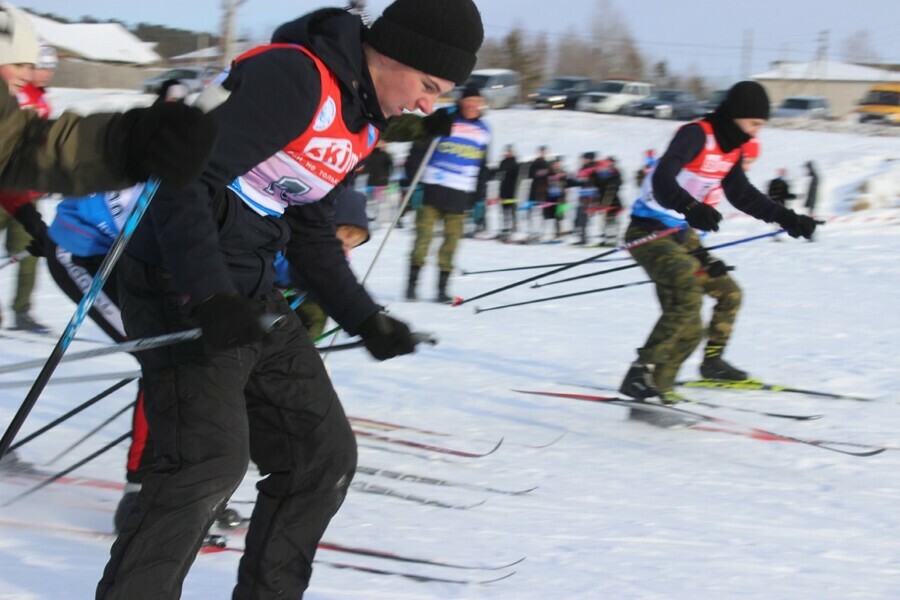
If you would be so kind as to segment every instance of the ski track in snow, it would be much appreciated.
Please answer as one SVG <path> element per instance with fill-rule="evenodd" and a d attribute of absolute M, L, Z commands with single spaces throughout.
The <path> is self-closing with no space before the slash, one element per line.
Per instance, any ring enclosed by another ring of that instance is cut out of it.
<path fill-rule="evenodd" d="M 708 432 L 663 430 L 625 420 L 625 408 L 513 393 L 511 388 L 572 390 L 555 381 L 616 387 L 658 314 L 652 285 L 479 314 L 471 310 L 644 279 L 640 269 L 534 290 L 527 285 L 453 309 L 429 302 L 401 302 L 412 238 L 409 228 L 395 231 L 368 283 L 374 296 L 417 330 L 435 332 L 441 343 L 412 355 L 378 364 L 362 350 L 335 353 L 326 360 L 348 414 L 455 434 L 447 439 L 404 431 L 387 434 L 481 452 L 504 437 L 498 452 L 479 459 L 448 457 L 430 459 L 361 447 L 360 464 L 504 489 L 539 488 L 519 497 L 357 475 L 359 480 L 453 503 L 486 503 L 460 512 L 352 491 L 325 536 L 330 541 L 461 563 L 496 564 L 528 557 L 505 572 L 465 572 L 320 551 L 321 559 L 454 577 L 463 573 L 476 579 L 517 571 L 511 578 L 481 587 L 428 583 L 317 566 L 307 599 L 636 598 L 895 599 L 900 576 L 899 451 L 859 459 L 796 444 L 767 442 Z M 822 420 L 798 423 L 722 410 L 696 410 L 799 437 L 900 445 L 897 360 L 900 319 L 896 307 L 900 246 L 897 226 L 881 216 L 897 216 L 896 207 L 866 211 L 878 219 L 830 223 L 813 242 L 763 240 L 716 251 L 735 271 L 746 296 L 726 358 L 767 382 L 874 398 L 870 403 L 820 399 L 795 394 L 689 389 L 688 394 L 713 402 L 788 412 L 825 414 Z M 0 525 L 0 599 L 90 598 L 108 555 L 109 539 Z M 543 142 L 571 157 L 589 148 L 616 155 L 629 182 L 645 148 L 662 150 L 678 124 L 593 115 L 509 110 L 489 113 L 497 151 L 510 142 L 524 155 Z M 763 154 L 750 176 L 760 188 L 782 164 L 801 182 L 799 164 L 812 157 L 821 171 L 822 214 L 843 214 L 839 195 L 896 157 L 896 139 L 769 129 L 763 133 Z M 56 484 L 2 510 L 2 518 L 109 531 L 118 492 Z M 523 246 L 463 240 L 457 267 L 469 270 L 577 260 L 603 251 L 566 246 Z M 21 450 L 22 458 L 42 464 L 118 408 L 134 400 L 133 383 Z M 240 555 L 225 553 L 199 556 L 185 582 L 184 599 L 228 598 Z M 25 426 L 23 436 L 114 382 L 48 386 Z M 41 266 L 34 314 L 61 333 L 74 310 Z M 450 291 L 466 298 L 537 272 L 454 276 Z M 134 370 L 134 359 L 119 355 L 60 365 L 60 376 Z M 124 475 L 124 444 L 74 474 L 119 481 Z M 50 345 L 0 337 L 0 359 L 5 364 L 47 355 Z M 737 217 L 707 241 L 711 245 L 771 231 L 771 226 Z M 64 467 L 129 429 L 130 417 L 126 414 L 53 468 Z M 383 228 L 353 254 L 354 270 L 364 274 L 382 238 Z M 8 422 L 26 390 L 0 389 L 0 423 Z M 427 300 L 436 290 L 437 269 L 432 260 L 423 272 L 418 291 Z M 0 297 L 8 310 L 15 268 L 0 270 Z M 0 503 L 25 488 L 0 476 Z M 78 101 L 87 106 L 118 106 L 144 97 L 127 93 L 124 100 Z M 695 377 L 700 358 L 696 352 L 685 364 L 681 377 Z M 253 498 L 253 476 L 249 475 L 234 497 Z M 88 321 L 80 335 L 97 341 L 105 336 Z M 545 449 L 521 446 L 551 441 L 564 432 L 565 437 Z M 605 268 L 594 264 L 571 272 L 577 274 Z M 622 197 L 630 203 L 634 191 L 630 183 Z"/>

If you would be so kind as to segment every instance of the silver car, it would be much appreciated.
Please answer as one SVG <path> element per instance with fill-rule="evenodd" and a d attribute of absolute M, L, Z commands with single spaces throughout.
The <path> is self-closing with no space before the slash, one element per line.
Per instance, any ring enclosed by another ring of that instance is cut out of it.
<path fill-rule="evenodd" d="M 831 114 L 827 98 L 820 96 L 814 96 L 803 95 L 789 97 L 783 100 L 781 104 L 772 113 L 772 118 L 793 118 L 826 119 L 830 118 Z"/>
<path fill-rule="evenodd" d="M 171 69 L 153 77 L 147 79 L 142 82 L 141 88 L 144 93 L 151 94 L 158 94 L 162 83 L 168 80 L 177 80 L 187 88 L 189 93 L 199 92 L 222 70 L 217 67 L 181 67 Z"/>

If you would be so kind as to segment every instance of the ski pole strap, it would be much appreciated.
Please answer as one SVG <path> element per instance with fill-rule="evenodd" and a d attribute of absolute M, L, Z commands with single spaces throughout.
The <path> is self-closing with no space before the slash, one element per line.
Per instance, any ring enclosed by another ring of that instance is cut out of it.
<path fill-rule="evenodd" d="M 0 270 L 17 263 L 31 254 L 26 250 L 23 250 L 23 251 L 11 256 L 4 262 L 0 266 Z"/>

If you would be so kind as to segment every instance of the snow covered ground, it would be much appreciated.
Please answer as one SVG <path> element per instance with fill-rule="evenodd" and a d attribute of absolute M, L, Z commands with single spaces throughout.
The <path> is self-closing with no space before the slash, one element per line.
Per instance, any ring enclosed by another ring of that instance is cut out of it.
<path fill-rule="evenodd" d="M 459 307 L 401 301 L 413 233 L 407 228 L 393 233 L 367 284 L 374 296 L 418 330 L 436 333 L 441 342 L 412 356 L 377 364 L 363 350 L 333 353 L 327 362 L 348 414 L 450 434 L 448 438 L 400 430 L 381 434 L 481 452 L 504 440 L 498 451 L 483 458 L 401 454 L 412 449 L 361 439 L 360 464 L 509 490 L 540 486 L 528 494 L 514 496 L 358 475 L 356 480 L 455 504 L 485 503 L 464 511 L 352 491 L 325 536 L 329 541 L 460 563 L 500 564 L 526 557 L 519 565 L 497 571 L 464 571 L 321 551 L 319 559 L 456 578 L 490 579 L 514 571 L 510 578 L 486 586 L 431 583 L 318 566 L 307 597 L 312 599 L 527 598 L 629 598 L 892 599 L 900 584 L 899 452 L 892 450 L 871 458 L 850 457 L 807 446 L 689 430 L 664 430 L 626 420 L 625 408 L 518 394 L 512 388 L 579 391 L 558 381 L 616 387 L 659 311 L 651 285 L 478 314 L 471 310 L 644 279 L 639 269 L 536 290 L 527 285 Z M 716 254 L 736 269 L 746 297 L 726 358 L 769 382 L 870 398 L 868 403 L 764 392 L 690 390 L 695 398 L 737 407 L 825 416 L 818 421 L 792 422 L 721 409 L 696 410 L 799 437 L 900 446 L 898 378 L 900 214 L 897 138 L 772 129 L 763 132 L 763 153 L 750 176 L 762 188 L 778 167 L 789 167 L 802 194 L 801 164 L 812 158 L 820 168 L 821 214 L 832 218 L 813 243 L 765 239 L 724 249 Z M 0 599 L 90 598 L 108 554 L 109 538 L 14 526 L 28 521 L 109 532 L 118 491 L 56 484 L 0 511 Z M 494 158 L 511 142 L 525 155 L 542 143 L 570 159 L 589 149 L 617 156 L 629 180 L 647 147 L 662 151 L 677 124 L 611 116 L 507 110 L 488 115 L 495 134 Z M 561 245 L 520 246 L 466 239 L 458 254 L 458 267 L 467 271 L 579 260 L 601 251 Z M 41 465 L 134 397 L 133 384 L 22 449 L 21 457 Z M 240 555 L 223 553 L 198 557 L 185 584 L 184 598 L 228 598 Z M 23 430 L 26 434 L 108 386 L 113 381 L 48 386 Z M 74 308 L 43 271 L 35 297 L 35 315 L 61 333 Z M 55 339 L 0 337 L 0 361 L 5 364 L 47 355 Z M 455 276 L 452 293 L 468 298 L 534 272 Z M 134 371 L 136 362 L 125 355 L 60 365 L 58 376 Z M 119 447 L 75 473 L 116 482 L 123 477 L 124 447 Z M 64 468 L 130 428 L 125 415 L 51 468 Z M 708 243 L 712 245 L 771 231 L 771 226 L 735 216 Z M 24 396 L 24 388 L 0 389 L 0 423 L 6 423 Z M 358 274 L 366 273 L 384 229 L 352 256 Z M 120 107 L 145 98 L 127 93 L 122 98 L 79 99 L 83 106 Z M 850 214 L 851 196 L 879 192 L 870 210 Z M 420 295 L 429 299 L 436 288 L 437 267 L 428 266 L 420 283 Z M 25 489 L 22 482 L 0 477 L 0 504 Z M 8 308 L 15 270 L 0 270 L 0 297 Z M 79 337 L 103 341 L 103 333 L 87 322 Z M 681 376 L 696 377 L 698 355 L 687 361 Z M 252 476 L 234 497 L 252 499 Z M 0 383 L 28 379 L 31 371 L 0 377 Z M 73 351 L 97 346 L 89 341 L 73 344 Z M 601 268 L 596 265 L 571 271 L 577 275 Z"/>

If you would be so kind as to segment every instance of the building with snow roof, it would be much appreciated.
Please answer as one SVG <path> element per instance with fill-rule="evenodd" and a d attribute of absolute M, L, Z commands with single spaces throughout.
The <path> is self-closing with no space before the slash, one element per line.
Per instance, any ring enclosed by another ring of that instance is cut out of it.
<path fill-rule="evenodd" d="M 832 114 L 839 117 L 851 112 L 856 108 L 858 102 L 875 83 L 900 81 L 900 73 L 891 70 L 825 60 L 807 62 L 779 62 L 774 64 L 771 70 L 751 77 L 765 87 L 773 104 L 778 106 L 786 97 L 806 95 L 826 97 L 831 105 Z"/>

